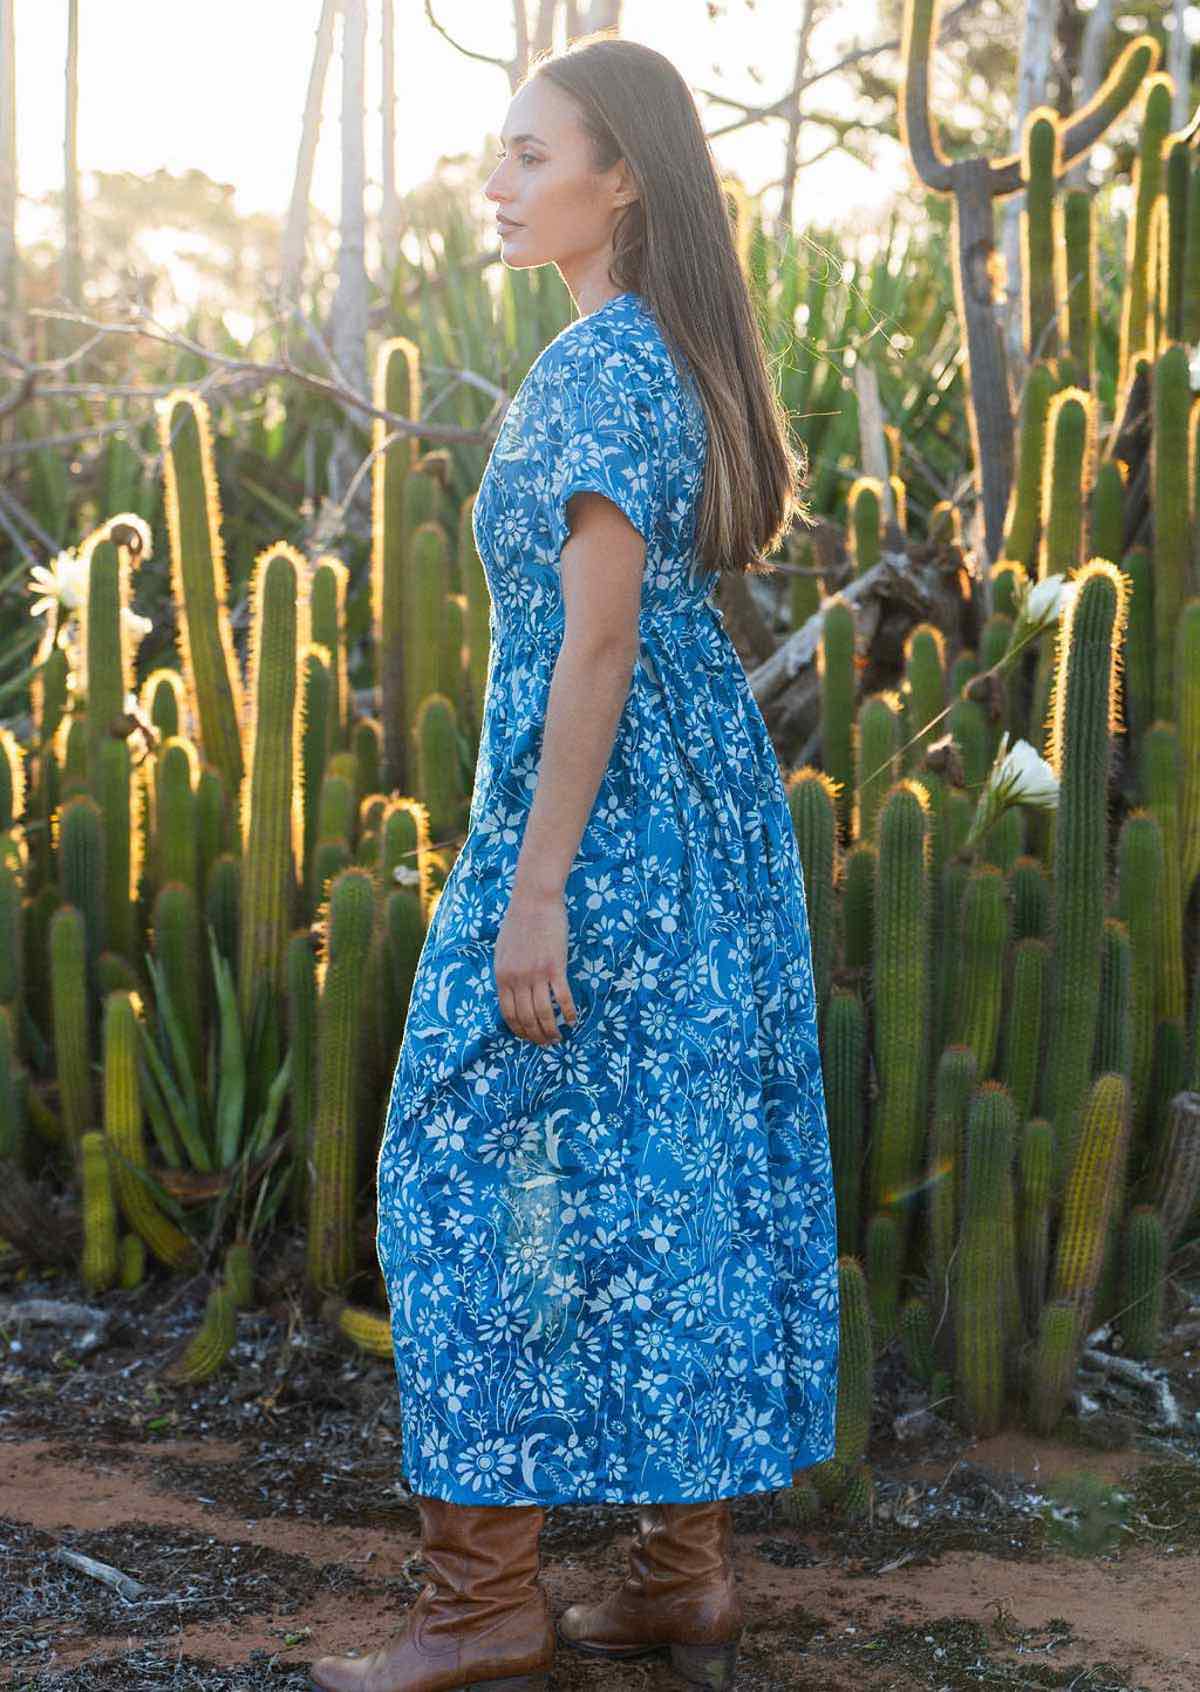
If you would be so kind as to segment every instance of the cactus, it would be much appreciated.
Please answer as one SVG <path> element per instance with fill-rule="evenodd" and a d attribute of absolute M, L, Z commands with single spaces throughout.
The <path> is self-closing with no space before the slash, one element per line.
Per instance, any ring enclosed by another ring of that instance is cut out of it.
<path fill-rule="evenodd" d="M 245 719 L 240 673 L 235 659 L 228 610 L 220 502 L 214 462 L 209 407 L 199 394 L 177 388 L 159 403 L 157 411 L 164 475 L 164 499 L 171 558 L 171 580 L 185 684 L 206 760 L 220 769 L 227 794 L 239 794 L 244 772 L 239 724 Z"/>
<path fill-rule="evenodd" d="M 1050 1255 L 1050 1233 L 1053 1204 L 1054 1137 L 1051 1125 L 1045 1118 L 1029 1118 L 1021 1134 L 1018 1163 L 1018 1186 L 1015 1228 L 1025 1326 L 1031 1332 L 1035 1331 L 1045 1298 Z"/>
<path fill-rule="evenodd" d="M 835 596 L 824 607 L 821 642 L 818 653 L 818 666 L 821 683 L 821 767 L 838 786 L 839 823 L 843 840 L 849 840 L 855 787 L 853 737 L 856 691 L 855 648 L 855 621 L 852 606 L 840 596 Z"/>
<path fill-rule="evenodd" d="M 233 1291 L 224 1279 L 215 1281 L 209 1291 L 201 1323 L 180 1356 L 171 1362 L 163 1372 L 166 1378 L 176 1382 L 194 1384 L 212 1378 L 230 1352 L 236 1339 L 236 1301 Z"/>
<path fill-rule="evenodd" d="M 1118 731 L 1117 661 L 1124 624 L 1125 579 L 1113 564 L 1095 559 L 1078 574 L 1075 593 L 1061 621 L 1051 717 L 1051 764 L 1060 783 L 1054 862 L 1057 927 L 1050 996 L 1048 1064 L 1044 1110 L 1054 1123 L 1057 1149 L 1061 1156 L 1073 1137 L 1075 1119 L 1088 1084 L 1099 1009 L 1100 966 L 1105 904 L 1108 763 L 1110 735 Z"/>
<path fill-rule="evenodd" d="M 1012 956 L 1012 989 L 1005 1031 L 1003 1057 L 998 1073 L 1012 1095 L 1019 1119 L 1026 1120 L 1033 1111 L 1037 1076 L 1040 1072 L 1043 1041 L 1045 988 L 1050 956 L 1048 943 L 1038 936 L 1026 936 L 1014 944 Z"/>
<path fill-rule="evenodd" d="M 971 1047 L 950 1045 L 942 1053 L 936 1069 L 927 1176 L 928 1208 L 928 1250 L 926 1267 L 936 1329 L 939 1333 L 938 1354 L 943 1363 L 950 1363 L 950 1324 L 941 1322 L 949 1297 L 949 1269 L 958 1236 L 963 1200 L 966 1114 L 978 1080 L 978 1059 Z"/>
<path fill-rule="evenodd" d="M 1132 950 L 1128 928 L 1116 917 L 1105 919 L 1101 973 L 1100 1010 L 1092 1066 L 1094 1074 L 1114 1072 L 1130 1078 L 1132 1070 L 1133 1036 L 1131 1012 Z"/>
<path fill-rule="evenodd" d="M 326 955 L 323 962 L 318 1024 L 316 1099 L 312 1140 L 313 1183 L 308 1226 L 308 1279 L 313 1288 L 334 1291 L 348 1280 L 354 1269 L 353 1206 L 356 1184 L 358 1039 L 362 982 L 370 943 L 375 904 L 375 883 L 368 872 L 352 866 L 338 875 L 330 889 Z"/>
<path fill-rule="evenodd" d="M 280 542 L 257 555 L 250 583 L 250 665 L 247 694 L 252 715 L 246 778 L 242 786 L 240 828 L 243 858 L 241 949 L 238 973 L 239 1009 L 247 1027 L 259 981 L 265 981 L 273 991 L 282 991 L 284 954 L 292 925 L 295 881 L 302 868 L 303 826 L 300 771 L 301 695 L 298 685 L 298 654 L 307 645 L 307 601 L 304 594 L 305 560 L 292 546 Z"/>
<path fill-rule="evenodd" d="M 329 659 L 327 670 L 332 687 L 328 710 L 329 752 L 342 744 L 350 727 L 351 712 L 347 660 L 346 616 L 350 573 L 348 567 L 334 555 L 322 554 L 313 563 L 310 581 L 311 640 L 324 648 Z"/>
<path fill-rule="evenodd" d="M 923 786 L 907 777 L 894 787 L 885 801 L 878 828 L 878 874 L 874 905 L 875 1054 L 880 1088 L 874 1136 L 870 1189 L 872 1210 L 898 1207 L 903 1239 L 907 1232 L 909 1213 L 906 1198 L 917 1173 L 924 1102 L 924 1030 L 927 1024 L 929 992 L 928 796 Z"/>
<path fill-rule="evenodd" d="M 114 1285 L 119 1275 L 118 1232 L 107 1140 L 100 1130 L 90 1129 L 80 1137 L 81 1196 L 83 1243 L 80 1273 L 83 1285 L 90 1294 L 106 1291 Z"/>
<path fill-rule="evenodd" d="M 996 866 L 982 863 L 970 871 L 963 893 L 960 914 L 962 951 L 953 1042 L 972 1047 L 978 1059 L 981 1080 L 992 1074 L 999 1034 L 1004 960 L 1009 937 L 1009 922 L 1004 875 Z"/>
<path fill-rule="evenodd" d="M 1006 1236 L 1002 1228 L 1003 1192 L 1013 1157 L 1016 1118 L 1011 1097 L 1001 1083 L 985 1081 L 977 1090 L 968 1109 L 966 1126 L 963 1219 L 953 1288 L 955 1345 L 955 1409 L 964 1426 L 986 1437 L 1002 1426 L 1004 1409 L 1006 1324 L 1004 1306 Z"/>
<path fill-rule="evenodd" d="M 1185 909 L 1195 881 L 1200 872 L 1200 598 L 1192 598 L 1183 606 L 1178 633 L 1176 662 L 1178 707 L 1179 792 L 1180 880 L 1181 907 Z"/>
<path fill-rule="evenodd" d="M 82 915 L 74 905 L 63 905 L 50 920 L 49 948 L 55 1063 L 59 1087 L 62 1123 L 69 1142 L 78 1147 L 84 1133 L 94 1127 L 88 1031 L 85 937 Z"/>
<path fill-rule="evenodd" d="M 927 1383 L 932 1380 L 934 1369 L 929 1301 L 920 1295 L 913 1295 L 903 1303 L 900 1314 L 900 1342 L 906 1365 L 915 1379 Z"/>
<path fill-rule="evenodd" d="M 1119 1324 L 1125 1352 L 1132 1357 L 1147 1359 L 1159 1349 L 1165 1298 L 1166 1241 L 1162 1218 L 1152 1205 L 1136 1205 L 1130 1212 L 1125 1225 Z"/>
<path fill-rule="evenodd" d="M 152 1253 L 168 1268 L 190 1266 L 196 1258 L 195 1243 L 157 1208 L 149 1180 L 143 1131 L 142 1106 L 136 1061 L 137 1041 L 135 995 L 117 990 L 105 1000 L 103 1032 L 104 1124 L 113 1164 L 114 1183 L 120 1207 L 131 1227 L 141 1236 Z"/>
<path fill-rule="evenodd" d="M 1179 823 L 1179 771 L 1178 738 L 1173 722 L 1157 722 L 1148 730 L 1142 745 L 1141 781 L 1147 807 L 1157 822 L 1162 836 L 1164 877 L 1161 898 L 1157 904 L 1154 1013 L 1156 1020 L 1184 1017 L 1186 1005 L 1182 919 L 1184 906 L 1180 876 Z"/>
<path fill-rule="evenodd" d="M 1188 416 L 1190 399 L 1189 348 L 1179 343 L 1170 343 L 1155 360 L 1153 378 L 1153 426 L 1151 436 L 1151 468 L 1155 530 L 1153 610 L 1156 639 L 1154 661 L 1154 704 L 1157 717 L 1176 722 L 1180 704 L 1176 684 L 1176 648 L 1191 566 L 1189 524 Z M 1194 673 L 1189 682 L 1194 689 L 1196 680 Z"/>
<path fill-rule="evenodd" d="M 1071 1300 L 1051 1300 L 1042 1306 L 1039 1316 L 1037 1342 L 1029 1373 L 1029 1416 L 1034 1429 L 1043 1434 L 1051 1434 L 1057 1422 L 1073 1382 L 1082 1335 L 1082 1323 L 1078 1308 Z"/>
<path fill-rule="evenodd" d="M 855 838 L 874 839 L 879 811 L 886 794 L 900 777 L 901 705 L 899 694 L 889 691 L 868 696 L 862 703 L 854 726 L 855 780 L 856 802 L 852 825 Z"/>
<path fill-rule="evenodd" d="M 315 1105 L 316 1042 L 317 1014 L 316 960 L 309 930 L 303 929 L 289 939 L 286 956 L 288 1042 L 291 1055 L 289 1109 L 291 1139 L 292 1177 L 289 1189 L 289 1210 L 293 1223 L 299 1224 L 307 1213 L 312 1129 Z"/>
<path fill-rule="evenodd" d="M 859 1195 L 862 1149 L 864 1144 L 866 1027 L 862 1004 L 856 994 L 838 986 L 830 992 L 822 1038 L 822 1063 L 840 1241 L 856 1243 L 859 1233 Z"/>
<path fill-rule="evenodd" d="M 874 897 L 878 863 L 877 849 L 872 842 L 863 841 L 855 844 L 846 854 L 844 862 L 840 911 L 843 963 L 846 970 L 866 977 L 870 971 L 874 921 Z"/>
<path fill-rule="evenodd" d="M 900 1274 L 902 1265 L 904 1244 L 897 1215 L 890 1210 L 881 1210 L 869 1216 L 865 1231 L 865 1250 L 867 1279 L 876 1338 L 880 1349 L 895 1335 L 898 1319 Z"/>
<path fill-rule="evenodd" d="M 394 1351 L 390 1319 L 387 1315 L 331 1299 L 336 1316 L 336 1327 L 361 1350 L 370 1355 L 391 1359 Z"/>
<path fill-rule="evenodd" d="M 1128 813 L 1118 835 L 1115 915 L 1123 922 L 1130 937 L 1131 955 L 1130 1006 L 1132 1047 L 1130 1075 L 1134 1123 L 1140 1132 L 1148 1114 L 1156 1012 L 1159 917 L 1166 871 L 1162 831 L 1156 818 L 1148 811 L 1136 809 Z"/>
<path fill-rule="evenodd" d="M 940 718 L 946 707 L 945 636 L 933 624 L 919 623 L 911 630 L 904 644 L 905 673 L 910 693 L 910 717 L 916 727 L 915 738 L 906 755 L 905 770 L 917 768 L 931 740 L 938 738 L 941 731 Z"/>
<path fill-rule="evenodd" d="M 406 487 L 417 461 L 418 437 L 404 434 L 385 448 L 383 443 L 390 428 L 381 417 L 373 421 L 371 598 L 374 647 L 378 664 L 385 749 L 385 780 L 388 788 L 408 792 L 412 786 L 407 724 L 411 721 L 406 663 L 408 655 L 406 640 L 410 623 L 407 581 Z M 395 415 L 417 417 L 422 410 L 420 360 L 416 344 L 402 337 L 393 337 L 381 344 L 374 371 L 374 405 Z"/>
<path fill-rule="evenodd" d="M 823 1021 L 834 961 L 835 937 L 835 884 L 838 868 L 836 794 L 831 778 L 810 766 L 806 766 L 790 775 L 785 787 L 801 863 L 811 942 L 815 994 L 819 1018 Z"/>
<path fill-rule="evenodd" d="M 1097 1283 L 1103 1263 L 1107 1232 L 1115 1198 L 1121 1182 L 1128 1140 L 1128 1083 L 1122 1075 L 1104 1074 L 1097 1078 L 1087 1093 L 1078 1133 L 1071 1145 L 1050 1297 L 1054 1301 L 1072 1301 L 1080 1311 L 1081 1333 L 1087 1330 Z"/>
<path fill-rule="evenodd" d="M 1039 360 L 1030 367 L 1024 386 L 1018 426 L 1017 449 L 1017 469 L 1013 480 L 1005 521 L 1002 555 L 1005 560 L 1016 561 L 1032 574 L 1040 525 L 1041 494 L 1048 411 L 1056 386 L 1054 371 L 1047 361 Z"/>
<path fill-rule="evenodd" d="M 848 490 L 846 538 L 854 575 L 861 576 L 880 562 L 882 548 L 883 484 L 876 478 L 864 475 L 857 478 Z"/>

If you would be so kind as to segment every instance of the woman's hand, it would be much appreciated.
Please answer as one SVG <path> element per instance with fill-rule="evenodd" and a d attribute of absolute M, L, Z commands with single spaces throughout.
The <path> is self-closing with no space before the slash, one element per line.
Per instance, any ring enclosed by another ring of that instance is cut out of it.
<path fill-rule="evenodd" d="M 503 1018 L 514 1034 L 543 1046 L 560 1040 L 550 996 L 552 990 L 563 1014 L 573 1026 L 577 1014 L 566 976 L 568 923 L 564 895 L 514 892 L 499 929 L 494 954 L 494 971 Z"/>

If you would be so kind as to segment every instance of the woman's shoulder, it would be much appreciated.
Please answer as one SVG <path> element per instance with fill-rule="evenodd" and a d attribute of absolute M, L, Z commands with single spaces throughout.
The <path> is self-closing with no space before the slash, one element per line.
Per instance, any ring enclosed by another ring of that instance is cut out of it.
<path fill-rule="evenodd" d="M 571 322 L 544 348 L 531 370 L 538 382 L 553 390 L 586 388 L 596 383 L 625 389 L 644 404 L 657 401 L 674 408 L 684 402 L 684 385 L 655 314 L 641 295 L 631 291 L 615 296 L 595 311 Z"/>

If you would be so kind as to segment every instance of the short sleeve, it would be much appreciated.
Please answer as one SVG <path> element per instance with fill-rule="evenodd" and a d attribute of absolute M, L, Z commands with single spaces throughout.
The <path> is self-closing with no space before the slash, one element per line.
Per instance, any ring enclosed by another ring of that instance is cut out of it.
<path fill-rule="evenodd" d="M 656 527 L 656 429 L 651 405 L 635 385 L 630 367 L 619 347 L 597 340 L 572 344 L 546 368 L 541 397 L 545 466 L 553 556 L 557 560 L 570 533 L 566 504 L 575 492 L 595 491 L 612 500 L 649 545 Z"/>

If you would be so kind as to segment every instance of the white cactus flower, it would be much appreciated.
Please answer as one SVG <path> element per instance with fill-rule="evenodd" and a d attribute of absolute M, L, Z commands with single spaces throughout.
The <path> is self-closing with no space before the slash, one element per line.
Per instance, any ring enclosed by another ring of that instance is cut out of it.
<path fill-rule="evenodd" d="M 87 586 L 87 563 L 68 548 L 58 552 L 48 566 L 34 565 L 30 571 L 29 592 L 42 595 L 30 606 L 31 616 L 40 616 L 60 605 L 69 613 L 75 613 L 83 605 Z"/>
<path fill-rule="evenodd" d="M 1068 607 L 1075 590 L 1075 582 L 1060 573 L 1052 573 L 1036 582 L 1026 585 L 1018 601 L 1017 612 L 1007 652 L 1014 654 L 1029 641 L 1056 625 Z"/>
<path fill-rule="evenodd" d="M 1051 767 L 1029 742 L 1021 738 L 1009 749 L 1009 736 L 1006 730 L 1002 737 L 964 845 L 973 848 L 1011 806 L 1019 804 L 1031 805 L 1044 809 L 1055 809 L 1058 803 L 1059 783 Z"/>

